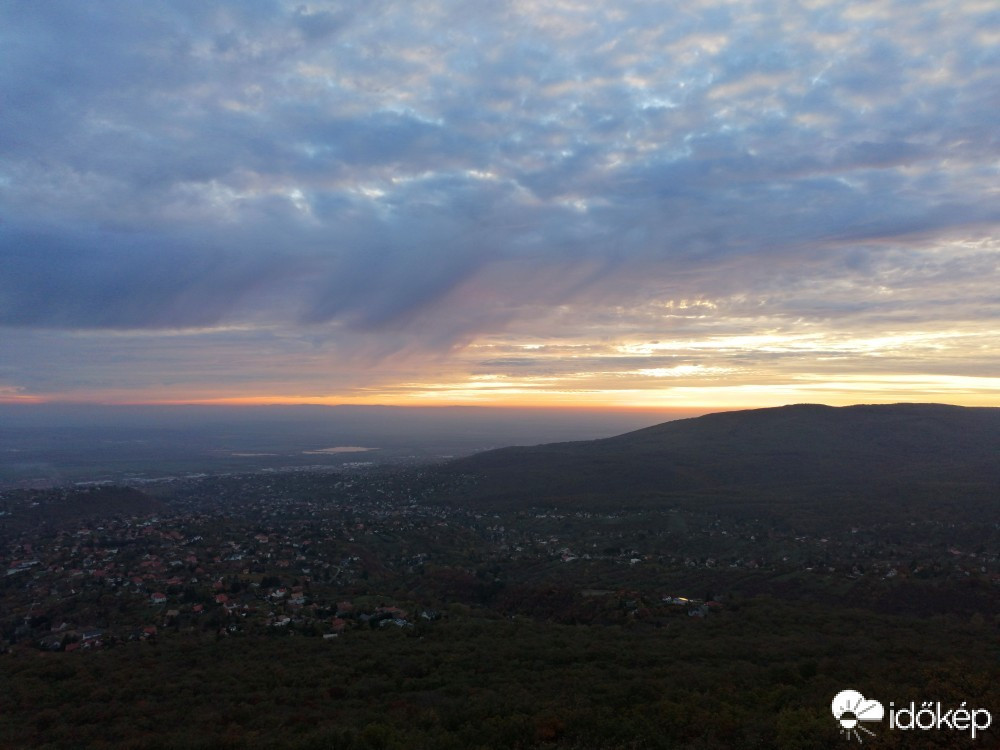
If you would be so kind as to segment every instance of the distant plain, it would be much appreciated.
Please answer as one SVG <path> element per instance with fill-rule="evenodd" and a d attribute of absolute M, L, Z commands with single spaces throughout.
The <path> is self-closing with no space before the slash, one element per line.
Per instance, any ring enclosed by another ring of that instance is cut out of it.
<path fill-rule="evenodd" d="M 0 487 L 44 487 L 77 482 L 143 480 L 176 475 L 333 467 L 360 461 L 382 464 L 407 464 L 437 461 L 499 447 L 609 437 L 691 413 L 652 411 L 575 411 L 560 409 L 512 409 L 461 407 L 254 406 L 250 407 L 38 405 L 0 405 Z"/>

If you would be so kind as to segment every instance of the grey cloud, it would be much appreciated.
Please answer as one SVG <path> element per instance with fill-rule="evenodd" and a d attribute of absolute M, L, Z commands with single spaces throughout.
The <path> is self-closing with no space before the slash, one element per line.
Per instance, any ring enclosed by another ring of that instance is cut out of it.
<path fill-rule="evenodd" d="M 0 199 L 7 225 L 0 239 L 0 323 L 13 326 L 135 329 L 210 325 L 251 319 L 279 325 L 331 326 L 386 337 L 386 350 L 404 346 L 399 331 L 431 349 L 445 349 L 556 304 L 621 303 L 655 290 L 764 290 L 793 263 L 797 273 L 842 275 L 883 251 L 876 244 L 997 223 L 1000 211 L 983 193 L 983 158 L 996 151 L 995 88 L 961 80 L 1000 66 L 995 53 L 962 36 L 993 17 L 958 13 L 921 25 L 909 17 L 936 13 L 931 3 L 902 4 L 903 27 L 775 2 L 700 10 L 625 4 L 622 18 L 559 18 L 559 12 L 519 17 L 499 5 L 429 4 L 419 19 L 402 3 L 331 5 L 261 2 L 152 5 L 10 4 L 2 11 L 10 62 L 0 80 L 13 112 L 3 137 Z M 831 52 L 813 40 L 817 32 L 843 33 L 846 45 Z M 936 80 L 930 58 L 951 60 L 950 75 Z M 777 32 L 779 19 L 797 23 L 798 33 Z M 696 34 L 717 39 L 683 47 Z M 903 269 L 916 256 L 895 257 Z"/>
<path fill-rule="evenodd" d="M 294 12 L 294 23 L 304 36 L 311 41 L 324 40 L 337 33 L 348 25 L 354 14 L 354 10 L 342 10 L 334 12 L 326 11 L 309 12 L 300 7 Z"/>
<path fill-rule="evenodd" d="M 0 324 L 68 328 L 166 328 L 200 326 L 220 321 L 265 277 L 280 275 L 281 257 L 242 254 L 229 249 L 222 251 L 210 247 L 182 246 L 142 235 L 122 237 L 109 233 L 75 237 L 76 244 L 69 245 L 64 238 L 43 233 L 17 233 L 5 231 L 0 234 L 4 244 L 5 273 L 0 278 Z"/>

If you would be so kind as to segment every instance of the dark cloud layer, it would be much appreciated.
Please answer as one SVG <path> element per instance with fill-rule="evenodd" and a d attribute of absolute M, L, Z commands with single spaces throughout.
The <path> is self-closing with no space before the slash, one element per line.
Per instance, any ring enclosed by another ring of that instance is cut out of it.
<path fill-rule="evenodd" d="M 910 327 L 996 314 L 999 302 L 976 281 L 997 268 L 997 111 L 1000 106 L 1000 9 L 983 2 L 846 2 L 542 3 L 384 2 L 79 3 L 6 3 L 0 11 L 0 90 L 5 114 L 0 153 L 0 323 L 30 350 L 30 331 L 164 331 L 236 326 L 318 341 L 343 362 L 398 353 L 448 354 L 484 336 L 583 336 L 605 327 L 600 316 L 661 300 L 758 298 L 783 320 L 850 327 L 885 310 L 878 288 L 896 292 L 894 316 L 911 316 Z M 9 354 L 5 381 L 27 389 L 44 356 L 21 350 Z M 664 326 L 639 313 L 635 338 Z M 955 283 L 964 291 L 962 306 L 927 302 L 954 298 Z"/>

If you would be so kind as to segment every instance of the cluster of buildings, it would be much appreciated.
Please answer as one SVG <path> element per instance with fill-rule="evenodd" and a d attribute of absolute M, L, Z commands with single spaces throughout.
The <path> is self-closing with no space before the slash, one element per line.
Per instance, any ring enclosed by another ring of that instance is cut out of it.
<path fill-rule="evenodd" d="M 20 646 L 56 650 L 91 650 L 127 640 L 152 640 L 177 632 L 199 632 L 226 638 L 248 632 L 292 632 L 334 639 L 356 628 L 410 627 L 435 621 L 450 603 L 489 603 L 507 584 L 540 585 L 553 581 L 581 592 L 596 587 L 662 592 L 664 571 L 690 571 L 695 578 L 735 569 L 759 576 L 804 573 L 891 584 L 921 578 L 972 578 L 1000 586 L 1000 560 L 995 546 L 950 543 L 952 538 L 973 538 L 971 530 L 935 525 L 898 530 L 860 527 L 816 537 L 782 532 L 757 519 L 732 520 L 676 509 L 605 513 L 552 511 L 544 508 L 488 513 L 434 503 L 436 488 L 414 472 L 357 472 L 338 475 L 262 474 L 182 480 L 148 489 L 157 500 L 156 513 L 101 513 L 97 503 L 91 516 L 58 517 L 59 502 L 52 501 L 43 521 L 25 524 L 26 513 L 37 513 L 38 501 L 26 490 L 0 496 L 0 651 Z M 671 594 L 655 606 L 678 606 L 701 618 L 719 604 L 708 598 L 697 600 Z"/>

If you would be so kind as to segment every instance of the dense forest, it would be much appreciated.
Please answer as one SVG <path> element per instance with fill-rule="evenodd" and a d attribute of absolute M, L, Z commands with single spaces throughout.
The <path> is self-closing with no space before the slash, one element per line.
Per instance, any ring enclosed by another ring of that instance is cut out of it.
<path fill-rule="evenodd" d="M 868 612 L 757 598 L 733 604 L 723 615 L 703 619 L 683 616 L 653 628 L 635 622 L 604 626 L 560 624 L 527 618 L 502 618 L 457 607 L 444 621 L 409 629 L 360 630 L 334 642 L 287 633 L 273 637 L 163 638 L 154 643 L 132 643 L 90 654 L 19 654 L 4 657 L 1 724 L 4 747 L 205 748 L 427 748 L 524 747 L 620 748 L 829 748 L 842 744 L 828 710 L 831 697 L 846 686 L 864 686 L 865 693 L 905 701 L 932 698 L 956 705 L 973 697 L 979 706 L 999 706 L 996 624 L 874 616 Z M 953 747 L 969 745 L 968 736 L 925 733 L 919 740 L 881 730 L 877 747 Z M 980 738 L 979 747 L 992 746 L 996 733 Z"/>

